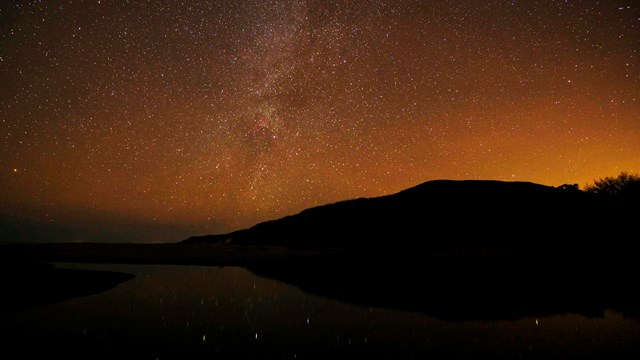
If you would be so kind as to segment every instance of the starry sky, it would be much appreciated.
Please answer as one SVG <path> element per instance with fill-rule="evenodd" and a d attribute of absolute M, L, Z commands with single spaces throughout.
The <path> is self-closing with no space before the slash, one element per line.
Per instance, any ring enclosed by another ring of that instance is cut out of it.
<path fill-rule="evenodd" d="M 640 2 L 632 0 L 344 1 L 293 0 L 289 1 L 55 0 L 47 1 L 1 1 L 0 10 L 0 241 L 118 241 L 155 242 L 178 241 L 192 235 L 226 232 L 295 213 L 309 207 L 352 198 L 381 196 L 433 179 L 489 179 L 534 182 L 554 186 L 568 183 L 587 184 L 600 177 L 640 171 Z"/>

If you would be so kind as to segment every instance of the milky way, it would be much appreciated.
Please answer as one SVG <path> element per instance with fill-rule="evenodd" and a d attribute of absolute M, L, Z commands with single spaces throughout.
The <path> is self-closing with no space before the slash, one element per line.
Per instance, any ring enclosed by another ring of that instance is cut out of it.
<path fill-rule="evenodd" d="M 533 182 L 555 186 L 570 182 L 583 185 L 601 177 L 640 171 L 640 5 L 635 1 L 216 1 L 91 1 L 4 1 L 0 6 L 0 200 L 4 240 L 137 241 L 176 241 L 190 235 L 229 231 L 298 212 L 308 207 L 351 198 L 385 195 L 432 179 L 490 179 Z"/>

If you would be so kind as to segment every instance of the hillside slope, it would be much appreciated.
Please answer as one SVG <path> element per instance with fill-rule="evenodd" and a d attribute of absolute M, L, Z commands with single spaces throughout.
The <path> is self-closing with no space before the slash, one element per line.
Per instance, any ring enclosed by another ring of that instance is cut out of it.
<path fill-rule="evenodd" d="M 628 207 L 623 207 L 614 201 L 583 192 L 574 187 L 553 187 L 527 182 L 511 182 L 487 180 L 437 180 L 427 182 L 391 195 L 374 198 L 362 198 L 311 208 L 294 215 L 258 224 L 250 228 L 230 233 L 188 238 L 184 243 L 220 242 L 238 245 L 275 245 L 299 248 L 396 249 L 410 248 L 433 251 L 442 251 L 472 248 L 500 247 L 534 249 L 550 246 L 567 249 L 590 246 L 588 239 L 621 237 L 631 228 L 633 215 Z"/>

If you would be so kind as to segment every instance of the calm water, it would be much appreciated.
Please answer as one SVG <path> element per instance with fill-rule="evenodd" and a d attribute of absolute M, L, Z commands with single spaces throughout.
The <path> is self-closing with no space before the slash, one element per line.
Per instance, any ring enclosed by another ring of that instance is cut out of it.
<path fill-rule="evenodd" d="M 556 315 L 538 318 L 528 317 L 512 320 L 470 321 L 443 321 L 422 313 L 355 305 L 305 293 L 293 285 L 257 276 L 247 269 L 231 267 L 153 266 L 149 265 L 90 265 L 58 264 L 58 267 L 116 271 L 133 274 L 137 277 L 101 294 L 78 298 L 6 316 L 2 321 L 3 338 L 0 353 L 2 358 L 127 358 L 150 359 L 187 358 L 266 358 L 289 359 L 322 358 L 379 358 L 400 359 L 489 355 L 495 358 L 523 358 L 612 357 L 640 354 L 640 322 L 614 311 L 605 311 L 603 316 L 591 318 L 575 314 Z"/>

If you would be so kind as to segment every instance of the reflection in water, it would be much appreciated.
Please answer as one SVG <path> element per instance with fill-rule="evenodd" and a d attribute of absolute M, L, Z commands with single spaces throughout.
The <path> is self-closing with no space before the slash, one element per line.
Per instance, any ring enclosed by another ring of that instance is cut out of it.
<path fill-rule="evenodd" d="M 355 304 L 421 312 L 440 319 L 452 321 L 503 320 L 571 313 L 592 317 L 601 317 L 606 309 L 614 309 L 629 317 L 637 317 L 640 304 L 640 295 L 634 287 L 635 273 L 621 264 L 584 262 L 547 258 L 542 262 L 534 258 L 495 256 L 411 256 L 403 255 L 395 260 L 387 254 L 383 256 L 369 256 L 358 258 L 351 256 L 336 256 L 329 261 L 323 258 L 275 263 L 271 265 L 251 268 L 254 273 L 283 281 L 297 286 L 307 292 Z"/>
<path fill-rule="evenodd" d="M 485 355 L 504 358 L 565 358 L 569 356 L 639 354 L 640 322 L 608 309 L 599 317 L 587 317 L 573 313 L 535 317 L 519 317 L 515 320 L 489 320 L 445 321 L 426 313 L 350 304 L 303 292 L 297 286 L 257 276 L 243 268 L 228 268 L 179 266 L 89 265 L 65 265 L 70 267 L 116 271 L 133 274 L 137 277 L 103 293 L 1 317 L 0 329 L 5 335 L 6 352 L 19 350 L 22 358 L 64 357 L 69 358 L 135 358 L 146 359 L 187 358 L 274 358 L 283 359 L 306 358 L 422 358 L 434 356 L 451 357 Z M 476 294 L 478 299 L 488 294 Z"/>

